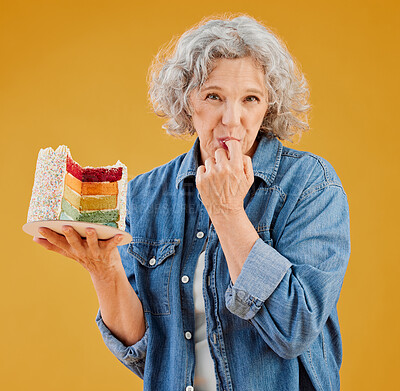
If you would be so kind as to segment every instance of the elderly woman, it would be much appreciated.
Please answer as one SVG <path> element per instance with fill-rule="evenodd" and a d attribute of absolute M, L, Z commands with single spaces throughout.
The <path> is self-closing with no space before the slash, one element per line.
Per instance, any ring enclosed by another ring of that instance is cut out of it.
<path fill-rule="evenodd" d="M 284 147 L 281 141 L 307 129 L 306 114 L 309 108 L 307 84 L 284 45 L 266 28 L 251 18 L 242 16 L 233 19 L 211 20 L 185 33 L 178 42 L 172 56 L 159 55 L 152 72 L 150 96 L 157 113 L 169 119 L 165 126 L 169 134 L 196 134 L 197 138 L 189 152 L 132 180 L 128 186 L 126 229 L 134 237 L 129 244 L 118 248 L 119 236 L 104 242 L 97 241 L 96 232 L 88 229 L 86 239 L 82 239 L 71 227 L 65 227 L 65 237 L 48 230 L 43 231 L 46 239 L 35 239 L 45 247 L 77 260 L 89 271 L 99 299 L 100 309 L 96 320 L 106 344 L 120 361 L 144 380 L 144 390 L 189 391 L 193 390 L 246 391 L 273 390 L 339 390 L 339 372 L 342 356 L 340 332 L 336 307 L 350 253 L 348 201 L 340 180 L 330 164 L 317 155 Z"/>

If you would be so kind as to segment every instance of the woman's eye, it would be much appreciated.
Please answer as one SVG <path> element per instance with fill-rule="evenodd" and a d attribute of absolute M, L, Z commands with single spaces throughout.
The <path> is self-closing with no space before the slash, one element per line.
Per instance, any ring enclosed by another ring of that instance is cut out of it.
<path fill-rule="evenodd" d="M 254 96 L 249 96 L 245 98 L 246 101 L 251 102 L 257 102 L 261 100 L 258 97 Z"/>
<path fill-rule="evenodd" d="M 217 94 L 209 93 L 211 94 L 207 94 L 206 99 L 217 100 L 219 99 L 219 96 Z"/>

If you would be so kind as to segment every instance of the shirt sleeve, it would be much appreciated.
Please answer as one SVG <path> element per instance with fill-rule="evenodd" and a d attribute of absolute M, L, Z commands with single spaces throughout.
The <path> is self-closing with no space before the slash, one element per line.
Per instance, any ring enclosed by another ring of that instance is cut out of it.
<path fill-rule="evenodd" d="M 133 345 L 129 346 L 126 346 L 114 336 L 105 324 L 102 318 L 100 310 L 99 310 L 96 318 L 96 322 L 102 336 L 104 342 L 108 348 L 119 361 L 138 376 L 143 379 L 148 337 L 148 328 L 146 324 L 146 331 L 143 337 Z"/>
<path fill-rule="evenodd" d="M 253 246 L 234 285 L 230 284 L 225 295 L 227 309 L 234 314 L 251 322 L 269 346 L 280 356 L 287 359 L 296 357 L 304 352 L 319 334 L 337 303 L 350 254 L 350 224 L 347 197 L 342 187 L 334 183 L 325 186 L 317 185 L 305 193 L 299 200 L 288 218 L 280 237 L 275 240 L 274 248 L 259 238 Z"/>
<path fill-rule="evenodd" d="M 114 336 L 105 324 L 102 318 L 100 310 L 99 310 L 96 318 L 96 322 L 102 336 L 104 342 L 108 348 L 120 362 L 137 375 L 143 379 L 148 339 L 148 325 L 145 318 L 146 326 L 146 330 L 144 336 L 136 343 L 130 346 L 126 346 Z M 118 247 L 122 263 L 127 277 L 132 287 L 138 295 L 134 270 L 130 256 L 128 254 L 128 244 Z M 130 232 L 130 216 L 131 188 L 128 183 L 126 215 L 125 224 L 125 231 Z"/>
<path fill-rule="evenodd" d="M 280 254 L 260 238 L 254 244 L 234 285 L 230 282 L 226 295 L 227 306 L 230 311 L 240 317 L 247 320 L 252 319 L 260 309 L 267 298 L 272 294 L 291 266 L 291 262 Z"/>

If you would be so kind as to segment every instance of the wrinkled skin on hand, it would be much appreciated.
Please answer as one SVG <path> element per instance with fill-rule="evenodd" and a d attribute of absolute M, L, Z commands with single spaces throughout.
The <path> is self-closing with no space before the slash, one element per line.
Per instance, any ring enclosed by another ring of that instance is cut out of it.
<path fill-rule="evenodd" d="M 41 245 L 48 250 L 53 251 L 76 261 L 84 267 L 91 275 L 102 276 L 106 277 L 109 271 L 122 266 L 120 256 L 117 247 L 122 239 L 122 235 L 117 235 L 109 240 L 99 241 L 95 230 L 91 228 L 86 229 L 87 239 L 82 238 L 72 227 L 67 225 L 63 227 L 64 236 L 46 228 L 40 228 L 40 232 L 46 239 L 34 237 L 34 241 Z"/>
<path fill-rule="evenodd" d="M 196 185 L 198 189 L 202 200 L 211 218 L 218 215 L 223 214 L 237 213 L 243 210 L 243 201 L 254 180 L 251 158 L 242 154 L 240 143 L 235 140 L 228 140 L 226 143 L 228 150 L 222 148 L 216 149 L 214 157 L 210 157 L 206 160 L 204 165 L 199 166 L 196 177 Z"/>

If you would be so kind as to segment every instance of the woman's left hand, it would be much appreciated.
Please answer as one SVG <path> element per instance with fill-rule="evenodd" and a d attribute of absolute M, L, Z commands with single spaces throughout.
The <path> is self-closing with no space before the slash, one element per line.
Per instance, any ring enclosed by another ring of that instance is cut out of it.
<path fill-rule="evenodd" d="M 215 157 L 206 158 L 205 164 L 198 167 L 196 178 L 196 185 L 200 194 L 203 203 L 207 210 L 210 217 L 214 216 L 235 214 L 244 210 L 243 201 L 254 180 L 251 158 L 247 155 L 243 155 L 240 142 L 236 140 L 225 141 L 229 151 L 219 147 L 215 152 Z"/>

